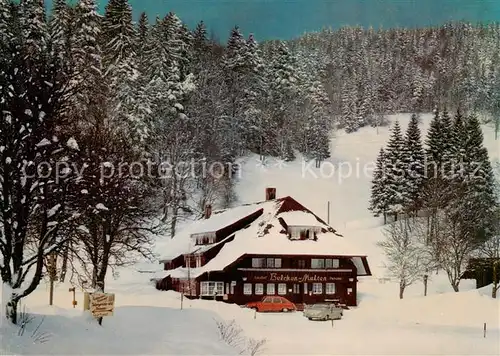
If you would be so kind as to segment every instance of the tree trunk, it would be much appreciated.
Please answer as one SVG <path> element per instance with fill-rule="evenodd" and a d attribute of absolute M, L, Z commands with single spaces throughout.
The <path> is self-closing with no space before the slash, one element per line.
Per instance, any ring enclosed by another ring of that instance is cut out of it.
<path fill-rule="evenodd" d="M 170 230 L 171 238 L 173 238 L 175 236 L 177 224 L 178 207 L 178 206 L 177 202 L 173 208 L 171 221 L 170 225 Z"/>
<path fill-rule="evenodd" d="M 454 291 L 455 292 L 459 292 L 459 282 L 455 282 L 451 283 L 451 284 Z"/>
<path fill-rule="evenodd" d="M 424 280 L 424 296 L 427 296 L 428 282 L 428 276 L 427 274 L 423 276 Z"/>
<path fill-rule="evenodd" d="M 62 263 L 60 276 L 59 281 L 63 283 L 65 282 L 65 278 L 67 273 L 68 264 L 70 247 L 70 242 L 68 241 L 63 250 L 63 254 L 62 259 L 63 257 Z"/>
<path fill-rule="evenodd" d="M 11 295 L 9 300 L 6 305 L 6 315 L 7 319 L 11 321 L 13 324 L 17 325 L 18 321 L 18 307 L 19 299 L 13 295 Z"/>
<path fill-rule="evenodd" d="M 404 292 L 406 285 L 404 283 L 400 283 L 399 294 L 399 298 L 402 299 L 403 299 Z"/>
<path fill-rule="evenodd" d="M 498 287 L 497 276 L 497 270 L 498 262 L 494 261 L 493 264 L 493 269 L 492 273 L 493 281 L 492 294 L 492 298 L 495 298 L 496 300 Z"/>

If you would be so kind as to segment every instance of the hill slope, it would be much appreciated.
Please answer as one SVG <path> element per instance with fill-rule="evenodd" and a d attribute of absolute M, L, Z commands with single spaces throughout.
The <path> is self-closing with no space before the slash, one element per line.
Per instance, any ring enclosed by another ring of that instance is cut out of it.
<path fill-rule="evenodd" d="M 376 354 L 415 354 L 498 355 L 500 351 L 500 326 L 499 321 L 500 301 L 489 298 L 489 289 L 474 290 L 474 281 L 462 281 L 460 293 L 453 293 L 445 275 L 432 275 L 429 286 L 429 296 L 423 297 L 423 286 L 419 283 L 406 290 L 404 300 L 398 300 L 398 284 L 385 280 L 384 257 L 375 244 L 383 237 L 379 219 L 372 218 L 366 207 L 370 192 L 371 171 L 378 151 L 387 142 L 389 128 L 380 128 L 378 134 L 374 128 L 365 128 L 356 133 L 347 135 L 340 133 L 332 141 L 333 157 L 325 163 L 323 170 L 310 167 L 298 160 L 289 164 L 271 161 L 263 168 L 256 157 L 248 157 L 242 161 L 241 177 L 237 185 L 237 191 L 241 204 L 263 200 L 266 187 L 276 187 L 278 196 L 290 195 L 327 220 L 327 204 L 330 200 L 330 224 L 348 239 L 368 252 L 368 257 L 374 276 L 370 278 L 360 278 L 359 291 L 359 307 L 346 311 L 343 320 L 334 323 L 310 322 L 299 313 L 283 314 L 257 314 L 234 305 L 202 300 L 182 300 L 179 294 L 172 292 L 158 292 L 149 282 L 150 274 L 137 272 L 144 264 L 120 270 L 118 279 L 109 279 L 107 290 L 116 294 L 116 315 L 105 320 L 102 328 L 85 318 L 79 309 L 71 309 L 71 298 L 66 285 L 58 286 L 55 297 L 57 307 L 47 308 L 47 290 L 44 284 L 25 301 L 32 312 L 47 316 L 42 330 L 53 334 L 47 343 L 34 345 L 29 331 L 20 338 L 16 330 L 4 324 L 0 328 L 3 351 L 25 354 L 31 353 L 70 354 L 109 354 L 113 353 L 138 354 L 160 353 L 165 354 L 228 354 L 237 352 L 219 339 L 214 318 L 233 319 L 241 326 L 245 337 L 257 340 L 266 339 L 264 354 L 315 354 L 319 355 Z M 493 129 L 484 127 L 485 143 L 493 160 L 500 157 L 499 141 L 494 141 Z M 394 116 L 405 129 L 410 115 Z M 421 127 L 426 130 L 431 116 L 425 115 Z M 483 337 L 483 324 L 487 323 L 487 338 Z M 83 293 L 79 291 L 76 297 L 81 304 Z M 163 254 L 162 244 L 159 240 L 158 252 Z M 151 267 L 158 269 L 158 264 Z"/>

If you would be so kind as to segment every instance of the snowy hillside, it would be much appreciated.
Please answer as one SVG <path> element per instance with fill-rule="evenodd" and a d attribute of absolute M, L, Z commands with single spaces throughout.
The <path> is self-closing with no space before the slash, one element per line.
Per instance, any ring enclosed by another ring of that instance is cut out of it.
<path fill-rule="evenodd" d="M 254 155 L 242 161 L 241 177 L 237 185 L 239 204 L 264 200 L 265 187 L 276 187 L 278 197 L 290 195 L 326 221 L 347 239 L 367 252 L 373 277 L 359 277 L 359 306 L 345 312 L 342 320 L 333 322 L 310 322 L 299 313 L 267 315 L 219 302 L 186 299 L 182 301 L 177 293 L 156 291 L 149 280 L 155 273 L 138 272 L 161 270 L 161 266 L 143 264 L 120 270 L 118 278 L 109 280 L 107 291 L 115 293 L 117 309 L 114 316 L 105 318 L 102 328 L 81 315 L 82 291 L 77 292 L 78 307 L 72 310 L 68 285 L 59 285 L 56 290 L 54 308 L 48 307 L 48 288 L 42 284 L 25 302 L 29 311 L 46 317 L 39 331 L 49 334 L 45 342 L 34 342 L 33 332 L 41 317 L 36 318 L 23 335 L 4 323 L 0 327 L 0 352 L 24 354 L 218 354 L 235 354 L 241 351 L 219 339 L 215 319 L 235 320 L 247 340 L 266 340 L 261 354 L 342 355 L 356 354 L 399 355 L 451 354 L 462 355 L 500 355 L 500 301 L 489 298 L 490 289 L 475 290 L 475 281 L 462 281 L 460 293 L 453 293 L 445 275 L 431 275 L 428 296 L 423 298 L 423 285 L 417 284 L 409 287 L 403 300 L 398 300 L 398 284 L 385 279 L 384 256 L 375 243 L 383 237 L 380 220 L 372 217 L 368 209 L 371 175 L 378 151 L 388 140 L 389 127 L 378 128 L 364 128 L 353 134 L 338 133 L 332 140 L 332 157 L 320 169 L 299 160 L 291 163 L 270 160 L 263 166 Z M 492 159 L 500 159 L 500 141 L 495 141 L 493 129 L 484 126 L 485 143 Z M 409 114 L 390 118 L 398 121 L 404 129 L 409 121 Z M 163 240 L 157 242 L 157 253 L 168 256 Z M 424 114 L 422 126 L 424 135 L 431 116 Z M 486 339 L 483 334 L 484 322 L 487 326 Z M 330 217 L 326 215 L 330 201 Z"/>

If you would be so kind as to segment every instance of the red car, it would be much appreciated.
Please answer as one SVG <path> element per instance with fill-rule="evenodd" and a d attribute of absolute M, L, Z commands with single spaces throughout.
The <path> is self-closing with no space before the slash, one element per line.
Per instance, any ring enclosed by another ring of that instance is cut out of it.
<path fill-rule="evenodd" d="M 297 309 L 294 303 L 291 302 L 285 298 L 280 296 L 265 296 L 261 301 L 248 303 L 244 306 L 253 309 L 259 312 L 283 312 L 296 311 Z"/>

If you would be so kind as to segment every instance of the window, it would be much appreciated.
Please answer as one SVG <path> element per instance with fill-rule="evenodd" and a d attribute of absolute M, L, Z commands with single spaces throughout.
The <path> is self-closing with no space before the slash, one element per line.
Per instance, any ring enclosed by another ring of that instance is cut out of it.
<path fill-rule="evenodd" d="M 252 258 L 252 268 L 260 268 L 264 267 L 265 259 L 263 258 Z"/>
<path fill-rule="evenodd" d="M 234 294 L 236 283 L 236 281 L 231 281 L 230 292 L 230 294 Z"/>
<path fill-rule="evenodd" d="M 294 284 L 293 287 L 293 293 L 296 294 L 300 294 L 300 284 Z"/>
<path fill-rule="evenodd" d="M 273 298 L 273 303 L 276 304 L 281 304 L 282 302 L 281 298 Z"/>
<path fill-rule="evenodd" d="M 325 268 L 330 269 L 334 268 L 338 268 L 339 266 L 339 260 L 337 259 L 326 259 L 325 262 Z"/>
<path fill-rule="evenodd" d="M 275 284 L 273 283 L 268 283 L 267 286 L 267 294 L 270 295 L 274 295 L 275 293 Z"/>
<path fill-rule="evenodd" d="M 273 299 L 275 298 L 267 297 L 265 298 L 264 298 L 263 302 L 266 303 L 273 303 Z"/>
<path fill-rule="evenodd" d="M 198 268 L 202 266 L 201 259 L 201 255 L 197 255 L 196 258 L 196 267 Z"/>
<path fill-rule="evenodd" d="M 328 294 L 332 295 L 335 294 L 335 283 L 326 283 L 325 289 L 325 293 Z"/>
<path fill-rule="evenodd" d="M 298 263 L 298 267 L 299 269 L 303 269 L 306 268 L 306 261 L 304 260 L 299 260 Z"/>
<path fill-rule="evenodd" d="M 312 259 L 311 262 L 311 268 L 318 269 L 329 269 L 338 268 L 339 266 L 339 260 L 337 259 Z"/>
<path fill-rule="evenodd" d="M 243 287 L 244 287 L 244 295 L 251 295 L 252 293 L 252 284 L 250 283 L 245 283 Z"/>
<path fill-rule="evenodd" d="M 308 294 L 308 283 L 304 283 L 304 294 Z"/>
<path fill-rule="evenodd" d="M 321 269 L 325 268 L 325 260 L 323 259 L 312 259 L 311 262 L 311 268 L 316 269 Z"/>
<path fill-rule="evenodd" d="M 278 294 L 281 295 L 286 295 L 286 284 L 282 283 L 281 283 L 279 284 L 278 285 Z"/>
<path fill-rule="evenodd" d="M 252 268 L 281 268 L 281 259 L 279 258 L 252 258 Z"/>
<path fill-rule="evenodd" d="M 260 283 L 256 284 L 255 285 L 255 294 L 258 295 L 263 295 L 264 291 L 264 285 Z"/>
<path fill-rule="evenodd" d="M 223 295 L 224 293 L 224 282 L 214 282 L 208 281 L 206 282 L 201 282 L 200 288 L 201 290 L 201 295 L 204 296 L 213 296 L 214 294 L 219 295 Z"/>
<path fill-rule="evenodd" d="M 312 288 L 313 295 L 314 294 L 322 294 L 322 285 L 323 287 L 322 283 L 313 283 Z"/>

